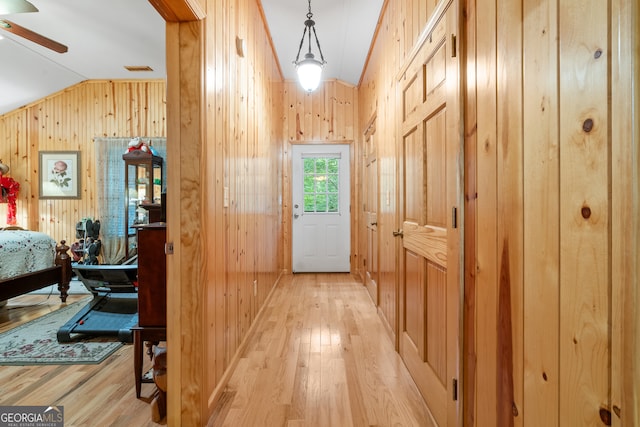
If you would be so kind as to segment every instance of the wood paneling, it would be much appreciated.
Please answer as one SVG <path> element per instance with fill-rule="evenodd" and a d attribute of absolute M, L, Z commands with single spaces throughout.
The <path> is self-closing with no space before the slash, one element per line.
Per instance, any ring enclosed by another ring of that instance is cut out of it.
<path fill-rule="evenodd" d="M 527 409 L 523 416 L 525 425 L 531 420 L 550 426 L 556 425 L 559 402 L 559 355 L 557 351 L 549 351 L 547 343 L 558 342 L 559 326 L 559 247 L 556 240 L 560 230 L 559 219 L 559 177 L 557 172 L 560 164 L 558 138 L 559 121 L 558 116 L 557 81 L 548 78 L 546 70 L 557 68 L 557 28 L 553 23 L 557 20 L 556 1 L 534 7 L 525 5 L 524 13 L 529 17 L 523 27 L 523 40 L 529 47 L 528 55 L 524 56 L 524 66 L 528 83 L 524 88 L 523 99 L 523 155 L 529 160 L 523 165 L 524 191 L 524 277 L 536 277 L 537 285 L 524 287 L 524 331 L 528 331 L 524 345 L 524 360 L 525 368 L 523 405 Z M 539 319 L 545 319 L 545 328 L 538 328 Z M 539 224 L 546 224 L 542 229 Z"/>
<path fill-rule="evenodd" d="M 560 328 L 559 335 L 560 357 L 560 426 L 570 422 L 592 425 L 600 422 L 600 406 L 609 406 L 610 374 L 610 332 L 609 327 L 611 282 L 610 263 L 610 201 L 609 183 L 610 151 L 608 91 L 609 61 L 602 53 L 608 43 L 609 23 L 606 15 L 596 11 L 597 3 L 583 3 L 561 8 L 558 18 L 559 26 L 559 90 L 561 95 L 571 93 L 570 97 L 560 96 L 559 110 L 560 166 L 560 259 Z M 589 7 L 590 13 L 576 14 L 584 6 Z M 570 393 L 573 399 L 562 399 Z"/>
<path fill-rule="evenodd" d="M 623 326 L 637 315 L 623 309 L 622 296 L 637 287 L 637 264 L 625 262 L 623 244 L 637 256 L 637 249 L 622 229 L 638 230 L 625 214 L 634 211 L 638 193 L 628 192 L 629 177 L 636 176 L 638 163 L 630 154 L 625 161 L 615 156 L 637 145 L 637 137 L 622 130 L 631 128 L 632 117 L 617 107 L 632 103 L 631 83 L 639 78 L 628 61 L 634 48 L 629 43 L 629 14 L 638 9 L 629 2 L 618 2 L 610 9 L 573 1 L 514 2 L 495 0 L 467 2 L 467 18 L 472 20 L 467 33 L 467 112 L 468 157 L 476 160 L 476 169 L 467 163 L 474 175 L 466 180 L 472 191 L 467 193 L 473 236 L 467 237 L 468 280 L 465 299 L 475 324 L 466 327 L 468 349 L 466 367 L 477 375 L 466 379 L 465 425 L 599 425 L 610 416 L 612 425 L 637 425 L 637 386 L 624 383 L 623 365 L 633 370 L 638 364 L 625 362 L 623 347 L 633 352 L 634 333 Z"/>
<path fill-rule="evenodd" d="M 477 309 L 475 317 L 477 367 L 476 372 L 476 399 L 482 399 L 474 405 L 470 402 L 466 402 L 466 409 L 475 408 L 475 421 L 478 426 L 496 424 L 497 392 L 497 335 L 497 301 L 498 265 L 497 228 L 498 224 L 497 211 L 497 143 L 496 124 L 497 120 L 496 65 L 496 53 L 495 28 L 490 31 L 484 31 L 484 23 L 496 21 L 496 3 L 487 1 L 476 8 L 479 32 L 477 32 L 476 69 L 480 75 L 476 81 L 477 103 L 477 164 L 476 176 L 478 197 L 476 218 L 478 231 L 477 245 L 475 249 L 476 289 L 483 289 L 476 293 L 476 305 Z"/>
<path fill-rule="evenodd" d="M 640 326 L 640 288 L 640 217 L 638 210 L 640 199 L 640 189 L 637 184 L 640 167 L 640 129 L 637 112 L 640 105 L 640 30 L 640 3 L 624 0 L 611 1 L 611 50 L 614 54 L 611 59 L 612 86 L 611 91 L 611 140 L 618 142 L 611 145 L 611 160 L 614 172 L 611 179 L 612 197 L 612 240 L 611 257 L 612 283 L 619 285 L 622 289 L 614 288 L 612 295 L 612 361 L 612 390 L 611 407 L 615 415 L 614 422 L 621 418 L 620 425 L 640 425 Z M 623 416 L 616 415 L 624 409 Z"/>
<path fill-rule="evenodd" d="M 611 413 L 613 425 L 639 424 L 637 320 L 638 282 L 638 188 L 630 189 L 639 171 L 637 118 L 631 113 L 638 100 L 638 33 L 638 4 L 627 0 L 612 1 L 609 8 L 572 1 L 538 1 L 476 0 L 465 2 L 460 19 L 466 29 L 463 50 L 466 65 L 460 77 L 465 83 L 466 190 L 465 301 L 465 425 L 562 425 L 568 423 L 600 424 L 603 414 Z M 385 274 L 396 251 L 389 232 L 398 226 L 394 208 L 387 212 L 386 194 L 395 194 L 396 181 L 386 179 L 386 166 L 398 164 L 386 160 L 400 144 L 394 126 L 418 112 L 419 90 L 414 80 L 407 90 L 395 90 L 389 77 L 392 73 L 414 73 L 399 66 L 414 47 L 425 2 L 387 2 L 360 86 L 360 121 L 362 128 L 373 114 L 386 119 L 377 121 L 378 156 L 380 164 L 380 209 L 378 216 L 380 239 L 380 310 L 385 317 L 394 309 L 385 305 L 385 295 L 393 295 L 395 276 Z M 427 20 L 433 7 L 427 3 Z"/>
<path fill-rule="evenodd" d="M 17 223 L 22 227 L 45 232 L 57 240 L 75 241 L 75 224 L 84 217 L 97 218 L 96 203 L 94 137 L 126 137 L 130 136 L 159 137 L 166 136 L 165 110 L 166 98 L 164 80 L 142 81 L 115 80 L 111 81 L 85 81 L 0 117 L 0 158 L 11 167 L 9 175 L 21 184 L 17 209 Z M 39 166 L 39 151 L 81 151 L 80 199 L 48 200 L 39 200 L 38 180 L 40 175 Z M 0 227 L 6 223 L 6 205 L 0 205 Z"/>
<path fill-rule="evenodd" d="M 280 73 L 258 2 L 251 0 L 206 1 L 206 18 L 201 21 L 168 24 L 168 92 L 169 135 L 176 141 L 167 165 L 169 188 L 179 188 L 175 193 L 168 192 L 168 239 L 174 243 L 174 254 L 168 257 L 168 276 L 173 285 L 168 290 L 168 347 L 175 350 L 169 358 L 169 424 L 190 426 L 205 425 L 233 370 L 239 353 L 282 269 L 282 218 L 280 202 L 282 198 L 282 135 L 283 93 Z M 237 56 L 235 46 L 236 36 L 246 41 L 247 50 L 244 57 Z"/>

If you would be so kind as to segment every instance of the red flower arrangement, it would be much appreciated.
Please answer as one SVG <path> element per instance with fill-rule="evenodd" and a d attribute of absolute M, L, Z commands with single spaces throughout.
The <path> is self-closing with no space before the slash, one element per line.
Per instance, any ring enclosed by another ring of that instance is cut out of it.
<path fill-rule="evenodd" d="M 4 176 L 9 170 L 8 166 L 4 165 L 0 159 L 0 188 L 1 192 L 0 201 L 4 203 L 8 203 L 7 222 L 8 225 L 16 225 L 16 202 L 20 187 L 19 183 L 12 178 Z"/>

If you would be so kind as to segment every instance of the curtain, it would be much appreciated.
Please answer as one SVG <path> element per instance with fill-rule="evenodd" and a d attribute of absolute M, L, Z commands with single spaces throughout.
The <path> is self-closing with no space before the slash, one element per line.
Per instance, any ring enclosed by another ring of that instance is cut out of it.
<path fill-rule="evenodd" d="M 99 216 L 95 219 L 100 221 L 100 237 L 102 244 L 102 256 L 105 264 L 117 264 L 124 261 L 126 245 L 124 209 L 125 199 L 125 185 L 124 180 L 125 170 L 122 156 L 127 150 L 131 137 L 112 137 L 108 138 L 94 138 L 96 159 L 97 212 Z M 166 138 L 151 138 L 144 137 L 140 139 L 151 145 L 163 159 L 166 159 Z M 163 164 L 163 192 L 166 187 L 166 160 Z"/>

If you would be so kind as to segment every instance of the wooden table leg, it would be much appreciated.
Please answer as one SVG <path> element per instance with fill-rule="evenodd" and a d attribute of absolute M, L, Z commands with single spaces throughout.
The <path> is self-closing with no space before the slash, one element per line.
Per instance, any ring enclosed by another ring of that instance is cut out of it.
<path fill-rule="evenodd" d="M 140 399 L 141 393 L 141 383 L 153 383 L 153 379 L 144 377 L 142 372 L 144 355 L 146 353 L 152 361 L 154 352 L 153 347 L 159 344 L 160 341 L 166 341 L 166 327 L 144 327 L 136 326 L 131 329 L 133 337 L 134 365 L 135 386 L 136 392 L 136 397 Z"/>
<path fill-rule="evenodd" d="M 138 329 L 133 329 L 134 359 L 134 371 L 135 379 L 136 397 L 140 398 L 141 393 L 142 367 L 142 340 L 141 331 Z"/>

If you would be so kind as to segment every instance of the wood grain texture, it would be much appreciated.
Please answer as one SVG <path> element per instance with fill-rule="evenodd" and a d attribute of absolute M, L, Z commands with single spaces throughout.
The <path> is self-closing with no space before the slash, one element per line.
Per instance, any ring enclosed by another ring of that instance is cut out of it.
<path fill-rule="evenodd" d="M 475 327 L 477 311 L 477 284 L 476 277 L 477 255 L 476 251 L 478 234 L 477 229 L 477 173 L 476 169 L 478 151 L 477 124 L 477 93 L 476 89 L 477 73 L 475 62 L 476 50 L 477 13 L 475 0 L 467 0 L 460 3 L 463 19 L 462 28 L 465 29 L 463 42 L 465 46 L 463 60 L 463 68 L 465 72 L 461 77 L 463 81 L 464 117 L 464 187 L 465 201 L 463 207 L 464 249 L 464 288 L 463 293 L 462 358 L 462 411 L 461 418 L 463 426 L 474 426 L 477 402 L 476 395 L 476 385 L 477 353 L 476 342 L 479 338 Z"/>
<path fill-rule="evenodd" d="M 285 276 L 276 288 L 263 313 L 264 320 L 256 330 L 243 353 L 226 391 L 233 397 L 219 404 L 209 426 L 265 426 L 282 425 L 329 426 L 401 425 L 429 426 L 433 425 L 426 407 L 391 342 L 364 287 L 349 274 L 297 274 Z"/>
<path fill-rule="evenodd" d="M 65 426 L 76 427 L 109 426 L 113 427 L 133 425 L 143 427 L 159 426 L 151 421 L 150 398 L 153 391 L 152 385 L 142 385 L 142 399 L 136 399 L 133 369 L 133 345 L 125 345 L 99 364 L 89 365 L 3 366 L 0 370 L 0 390 L 2 405 L 14 406 L 31 405 L 64 405 Z M 30 294 L 11 299 L 6 307 L 0 310 L 0 333 L 66 306 L 53 296 Z M 85 299 L 88 295 L 69 295 L 68 304 Z M 145 372 L 152 367 L 150 361 L 145 356 L 143 364 Z"/>
<path fill-rule="evenodd" d="M 447 232 L 445 228 L 439 227 L 421 226 L 411 222 L 404 222 L 402 227 L 404 234 L 403 239 L 403 243 L 405 247 L 439 265 L 446 268 L 448 262 L 447 257 Z"/>
<path fill-rule="evenodd" d="M 168 355 L 168 377 L 175 375 L 180 377 L 179 388 L 168 394 L 168 400 L 179 399 L 181 412 L 169 412 L 168 422 L 173 425 L 202 425 L 208 415 L 205 401 L 208 371 L 205 367 L 207 341 L 204 329 L 209 311 L 203 302 L 209 284 L 203 280 L 207 273 L 206 233 L 216 228 L 209 224 L 205 215 L 202 194 L 215 191 L 207 174 L 206 138 L 202 112 L 206 87 L 202 79 L 204 59 L 201 55 L 204 33 L 203 21 L 194 21 L 179 24 L 178 35 L 180 46 L 180 59 L 178 69 L 179 89 L 178 98 L 169 100 L 169 105 L 174 107 L 167 114 L 179 114 L 180 127 L 174 143 L 179 149 L 174 157 L 167 159 L 167 170 L 174 169 L 174 174 L 168 178 L 168 188 L 174 187 L 180 189 L 172 196 L 167 196 L 170 203 L 175 202 L 178 209 L 175 219 L 180 221 L 178 234 L 173 235 L 174 255 L 166 257 L 176 270 L 177 282 L 167 288 L 168 314 L 167 330 L 175 329 L 179 332 L 174 335 L 168 334 Z M 181 294 L 176 300 L 179 305 L 171 305 L 177 293 Z M 184 353 L 189 354 L 188 362 L 182 357 Z M 180 286 L 188 282 L 191 286 Z M 169 350 L 180 348 L 179 352 Z M 171 226 L 173 218 L 168 218 Z"/>
<path fill-rule="evenodd" d="M 164 80 L 115 80 L 111 81 L 95 80 L 80 83 L 0 117 L 0 158 L 11 167 L 9 175 L 21 184 L 17 206 L 17 221 L 22 227 L 47 233 L 57 240 L 75 241 L 75 225 L 81 218 L 88 217 L 97 218 L 95 175 L 96 162 L 93 137 L 125 137 L 129 136 L 158 137 L 166 136 L 165 110 L 166 98 Z M 39 200 L 39 151 L 80 151 L 81 181 L 80 200 Z M 6 224 L 6 205 L 0 203 L 0 226 Z"/>
<path fill-rule="evenodd" d="M 167 99 L 172 101 L 167 107 L 167 136 L 171 142 L 179 139 L 181 118 L 178 112 L 179 108 L 180 88 L 179 84 L 167 84 Z M 181 222 L 179 216 L 179 194 L 168 192 L 166 197 L 167 205 L 167 242 L 174 242 L 179 239 L 181 228 Z M 167 58 L 179 58 L 180 44 L 180 23 L 168 23 L 166 27 L 167 51 Z M 167 182 L 179 182 L 179 171 L 174 167 L 170 167 L 169 159 L 178 157 L 180 150 L 179 144 L 167 144 Z M 167 297 L 170 289 L 180 282 L 181 271 L 174 259 L 167 257 L 166 263 L 167 273 Z M 175 310 L 180 308 L 182 295 L 178 292 L 167 298 L 167 324 L 174 324 L 178 321 L 174 316 Z M 181 409 L 179 400 L 167 399 L 167 419 L 177 419 Z M 181 388 L 182 376 L 178 370 L 177 374 L 167 376 L 167 388 L 175 390 Z M 168 61 L 167 66 L 167 72 L 168 80 L 180 74 L 178 61 Z M 180 339 L 180 329 L 167 327 L 167 342 L 174 342 Z M 179 355 L 172 360 L 180 361 Z M 168 359 L 168 368 L 172 362 Z M 174 371 L 179 368 L 170 368 Z"/>
<path fill-rule="evenodd" d="M 508 241 L 502 244 L 502 256 L 500 260 L 500 280 L 498 287 L 497 349 L 496 370 L 498 374 L 496 380 L 497 398 L 498 402 L 496 420 L 496 426 L 508 427 L 516 425 L 514 419 L 519 414 L 514 397 L 514 347 L 513 328 L 512 291 L 510 258 Z"/>
<path fill-rule="evenodd" d="M 559 352 L 549 348 L 558 344 L 559 324 L 559 294 L 560 284 L 559 271 L 560 261 L 557 237 L 560 233 L 559 216 L 560 203 L 559 182 L 560 154 L 558 140 L 559 119 L 558 80 L 548 78 L 545 70 L 555 69 L 558 63 L 557 30 L 557 1 L 548 1 L 534 6 L 525 2 L 524 12 L 528 18 L 523 25 L 523 40 L 529 52 L 524 57 L 524 77 L 528 83 L 523 88 L 523 151 L 524 213 L 524 278 L 535 285 L 524 286 L 524 379 L 523 424 L 538 423 L 552 427 L 558 425 L 559 389 Z M 544 320 L 544 327 L 537 326 Z"/>
<path fill-rule="evenodd" d="M 237 360 L 236 354 L 249 334 L 268 295 L 280 274 L 282 259 L 281 195 L 282 143 L 278 118 L 283 110 L 279 71 L 258 4 L 252 0 L 206 1 L 207 20 L 167 25 L 176 38 L 169 51 L 177 67 L 168 74 L 168 86 L 177 88 L 171 95 L 168 115 L 174 127 L 175 149 L 167 168 L 174 171 L 169 180 L 177 189 L 170 202 L 175 217 L 169 218 L 169 227 L 174 245 L 174 254 L 168 258 L 169 275 L 175 280 L 168 290 L 169 310 L 168 347 L 176 349 L 170 359 L 169 382 L 175 391 L 168 393 L 171 425 L 205 425 L 216 401 L 224 396 L 224 386 Z M 233 47 L 235 34 L 246 40 L 248 54 L 240 58 Z"/>
<path fill-rule="evenodd" d="M 514 405 L 510 416 L 516 424 L 563 425 L 569 423 L 597 425 L 610 413 L 613 424 L 623 423 L 625 411 L 618 405 L 627 395 L 632 408 L 637 407 L 636 386 L 623 385 L 629 373 L 622 371 L 624 343 L 632 343 L 635 331 L 626 336 L 622 312 L 634 320 L 636 315 L 622 308 L 621 297 L 635 280 L 626 275 L 637 269 L 623 253 L 637 253 L 627 231 L 636 229 L 625 215 L 635 209 L 627 203 L 638 196 L 628 191 L 629 177 L 634 177 L 638 159 L 615 157 L 635 145 L 634 136 L 624 130 L 634 128 L 619 106 L 632 104 L 631 76 L 636 76 L 629 63 L 634 38 L 620 28 L 629 28 L 632 2 L 617 2 L 609 9 L 583 11 L 584 4 L 569 2 L 508 2 L 490 0 L 467 3 L 480 24 L 469 37 L 477 48 L 469 58 L 475 69 L 473 81 L 466 84 L 476 88 L 477 100 L 472 104 L 477 122 L 468 119 L 467 132 L 478 132 L 478 153 L 476 230 L 478 279 L 487 261 L 500 260 L 501 246 L 508 243 L 513 354 Z M 480 280 L 475 288 L 475 321 L 476 391 L 487 394 L 474 397 L 477 413 L 464 418 L 480 425 L 499 422 L 491 413 L 493 407 L 508 410 L 506 398 L 498 407 L 482 378 L 492 379 L 490 349 L 485 348 L 495 337 L 492 316 L 501 307 L 491 278 L 479 293 Z M 493 147 L 492 139 L 483 137 L 487 133 L 496 137 L 496 151 L 485 158 L 484 150 Z M 627 423 L 635 425 L 633 408 Z"/>
<path fill-rule="evenodd" d="M 600 422 L 600 410 L 602 406 L 608 407 L 610 383 L 609 361 L 610 357 L 609 317 L 610 313 L 610 215 L 609 168 L 610 162 L 608 96 L 608 55 L 598 55 L 597 51 L 607 45 L 608 25 L 607 15 L 591 9 L 577 17 L 576 12 L 587 4 L 583 4 L 559 9 L 560 62 L 559 66 L 560 112 L 560 241 L 560 328 L 559 339 L 560 361 L 560 413 L 559 424 L 576 423 L 584 425 L 595 425 Z M 562 95 L 570 93 L 570 99 Z"/>
<path fill-rule="evenodd" d="M 497 414 L 499 426 L 522 425 L 523 420 L 520 414 L 523 408 L 522 396 L 523 348 L 523 296 L 524 292 L 523 259 L 523 131 L 523 98 L 522 91 L 524 78 L 521 71 L 524 54 L 522 48 L 523 16 L 522 12 L 523 2 L 504 0 L 497 0 L 497 89 L 500 99 L 497 105 L 497 156 L 499 160 L 497 175 L 498 213 L 498 258 L 499 262 L 498 303 L 498 359 L 505 362 L 496 367 L 499 377 Z"/>
<path fill-rule="evenodd" d="M 612 391 L 611 396 L 612 426 L 640 425 L 640 361 L 637 356 L 640 352 L 640 298 L 640 218 L 633 206 L 639 206 L 640 192 L 629 177 L 637 177 L 640 170 L 640 157 L 634 147 L 638 147 L 640 142 L 640 129 L 637 116 L 632 113 L 637 110 L 640 100 L 640 34 L 637 30 L 640 19 L 640 5 L 636 2 L 621 0 L 611 3 L 611 69 L 612 87 L 611 122 L 612 140 L 626 142 L 612 145 L 611 150 L 613 168 L 612 181 L 612 212 L 616 213 L 612 218 L 612 326 Z"/>
<path fill-rule="evenodd" d="M 497 146 L 497 75 L 496 28 L 490 24 L 485 27 L 485 23 L 496 23 L 496 0 L 477 1 L 476 14 L 479 25 L 476 37 L 476 50 L 475 67 L 478 77 L 476 82 L 477 120 L 477 137 L 476 168 L 478 198 L 477 202 L 477 214 L 476 281 L 476 288 L 483 291 L 476 293 L 476 308 L 475 325 L 477 337 L 476 345 L 477 365 L 475 382 L 476 398 L 480 400 L 475 404 L 475 421 L 478 426 L 495 425 L 497 404 L 496 389 L 496 379 L 498 375 L 496 370 L 497 328 L 498 264 L 497 229 L 499 222 L 498 211 L 497 172 L 498 167 Z"/>

